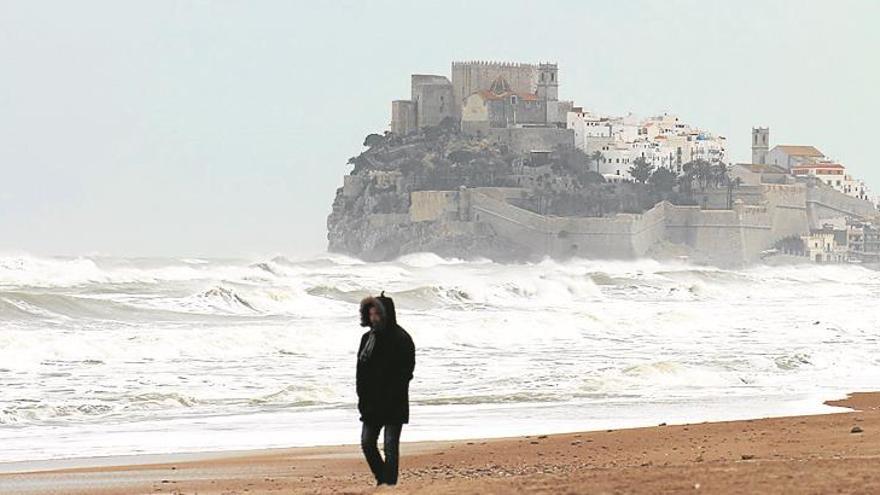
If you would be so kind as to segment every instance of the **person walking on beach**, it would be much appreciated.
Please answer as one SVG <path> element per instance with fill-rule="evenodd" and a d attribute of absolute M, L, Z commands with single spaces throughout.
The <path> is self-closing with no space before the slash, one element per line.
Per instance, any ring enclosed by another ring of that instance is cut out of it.
<path fill-rule="evenodd" d="M 398 478 L 399 454 L 399 444 L 402 425 L 409 422 L 409 406 L 408 391 L 415 365 L 415 346 L 409 334 L 397 324 L 394 303 L 390 297 L 386 297 L 383 292 L 377 297 L 367 297 L 360 302 L 360 325 L 371 329 L 361 337 L 357 358 L 356 384 L 360 417 L 362 423 L 361 446 L 367 462 L 378 484 L 396 485 Z M 379 434 L 384 428 L 384 461 L 380 455 L 377 444 Z"/>

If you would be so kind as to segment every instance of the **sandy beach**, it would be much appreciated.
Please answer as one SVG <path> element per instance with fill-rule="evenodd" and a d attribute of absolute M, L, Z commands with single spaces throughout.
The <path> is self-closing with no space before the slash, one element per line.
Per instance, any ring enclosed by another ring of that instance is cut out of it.
<path fill-rule="evenodd" d="M 844 400 L 830 401 L 828 405 L 851 408 L 852 412 L 807 416 L 682 425 L 662 425 L 645 428 L 496 439 L 406 443 L 402 444 L 401 484 L 394 488 L 374 488 L 358 446 L 296 448 L 242 452 L 60 461 L 6 466 L 0 477 L 0 492 L 30 494 L 122 494 L 145 493 L 202 494 L 323 493 L 653 493 L 880 493 L 880 393 L 854 393 Z"/>

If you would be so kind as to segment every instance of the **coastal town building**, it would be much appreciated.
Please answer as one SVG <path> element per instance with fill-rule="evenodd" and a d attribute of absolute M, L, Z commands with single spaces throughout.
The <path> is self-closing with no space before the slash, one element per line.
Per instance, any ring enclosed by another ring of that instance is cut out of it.
<path fill-rule="evenodd" d="M 767 154 L 767 163 L 779 166 L 790 170 L 793 167 L 800 164 L 821 162 L 828 160 L 823 153 L 813 146 L 805 145 L 775 145 Z"/>
<path fill-rule="evenodd" d="M 842 263 L 848 261 L 849 243 L 848 245 L 849 235 L 845 225 L 836 225 L 830 222 L 824 224 L 820 229 L 811 229 L 809 234 L 802 236 L 804 248 L 804 255 L 810 260 L 817 263 Z"/>
<path fill-rule="evenodd" d="M 876 206 L 877 201 L 873 199 L 871 192 L 865 182 L 847 173 L 845 166 L 832 160 L 814 146 L 808 145 L 776 145 L 768 152 L 769 142 L 769 128 L 752 128 L 752 165 L 773 167 L 777 170 L 784 170 L 795 178 L 813 178 L 849 196 L 870 202 Z"/>
<path fill-rule="evenodd" d="M 804 162 L 806 163 L 796 164 L 790 168 L 791 174 L 796 177 L 801 176 L 807 176 L 814 177 L 838 190 L 843 191 L 845 176 L 845 166 L 836 163 L 826 162 Z"/>
<path fill-rule="evenodd" d="M 810 233 L 801 237 L 803 245 L 803 250 L 800 254 L 817 263 L 880 263 L 880 228 L 873 223 L 845 217 L 826 220 L 820 229 L 811 229 Z"/>
<path fill-rule="evenodd" d="M 623 180 L 630 180 L 628 170 L 637 159 L 641 158 L 656 168 L 666 168 L 677 173 L 682 173 L 684 164 L 698 160 L 704 160 L 711 163 L 725 163 L 726 139 L 689 125 L 670 113 L 641 119 L 631 114 L 624 116 L 605 116 L 574 107 L 568 114 L 567 126 L 574 131 L 575 147 L 599 159 L 594 161 L 597 171 L 607 177 L 616 176 Z"/>

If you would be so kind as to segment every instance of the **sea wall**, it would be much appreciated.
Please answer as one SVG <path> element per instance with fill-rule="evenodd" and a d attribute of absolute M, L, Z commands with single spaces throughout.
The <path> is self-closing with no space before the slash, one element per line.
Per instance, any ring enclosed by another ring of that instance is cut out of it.
<path fill-rule="evenodd" d="M 757 260 L 762 251 L 772 246 L 776 239 L 774 231 L 773 212 L 765 205 L 759 206 L 737 203 L 732 210 L 703 210 L 696 206 L 676 206 L 664 201 L 642 214 L 620 214 L 610 217 L 593 218 L 545 216 L 514 206 L 501 199 L 479 191 L 469 190 L 464 192 L 471 209 L 471 221 L 489 224 L 496 234 L 533 252 L 558 257 L 574 256 L 627 259 L 648 255 L 653 247 L 664 241 L 687 246 L 698 259 L 716 262 L 742 263 Z M 795 227 L 785 226 L 782 230 Z"/>
<path fill-rule="evenodd" d="M 679 206 L 663 201 L 642 214 L 619 214 L 608 217 L 561 217 L 538 214 L 510 203 L 522 197 L 524 189 L 511 187 L 463 188 L 457 191 L 418 191 L 412 193 L 409 220 L 415 222 L 465 222 L 482 225 L 500 239 L 529 253 L 563 258 L 571 256 L 626 259 L 654 255 L 656 247 L 668 244 L 679 245 L 696 260 L 722 264 L 738 264 L 756 261 L 764 250 L 771 248 L 780 239 L 794 235 L 801 235 L 809 231 L 806 202 L 807 188 L 802 184 L 764 184 L 746 189 L 730 209 L 705 209 L 698 206 Z M 707 192 L 707 202 L 718 200 L 720 191 Z"/>
<path fill-rule="evenodd" d="M 777 240 L 794 235 L 800 236 L 809 232 L 809 221 L 807 211 L 806 186 L 802 184 L 761 184 L 736 187 L 729 196 L 726 188 L 713 188 L 695 193 L 695 200 L 702 206 L 704 212 L 711 210 L 720 210 L 733 211 L 729 208 L 728 201 L 732 199 L 735 205 L 740 204 L 746 206 L 763 207 L 769 215 L 769 221 L 770 230 L 767 241 L 757 243 L 763 246 L 760 250 L 770 248 Z"/>
<path fill-rule="evenodd" d="M 807 207 L 807 189 L 804 184 L 763 184 L 763 192 L 766 206 L 771 216 L 770 222 L 772 227 L 770 235 L 772 243 L 789 236 L 800 236 L 808 233 L 810 228 Z"/>
<path fill-rule="evenodd" d="M 810 184 L 806 190 L 806 201 L 809 220 L 811 228 L 821 228 L 823 220 L 844 216 L 853 216 L 868 219 L 878 216 L 878 211 L 870 202 L 846 195 L 829 187 L 819 186 Z"/>
<path fill-rule="evenodd" d="M 439 220 L 443 219 L 450 220 L 457 220 L 459 216 L 459 193 L 456 191 L 415 191 L 410 194 L 411 201 L 409 212 L 409 219 L 414 222 Z"/>
<path fill-rule="evenodd" d="M 534 252 L 558 257 L 573 256 L 612 258 L 631 258 L 644 255 L 650 246 L 664 236 L 664 202 L 643 215 L 622 214 L 606 218 L 559 217 L 541 215 L 512 205 L 500 199 L 492 197 L 484 192 L 469 190 L 468 194 L 471 212 L 470 217 L 472 221 L 485 223 L 491 226 L 495 233 L 527 248 Z"/>

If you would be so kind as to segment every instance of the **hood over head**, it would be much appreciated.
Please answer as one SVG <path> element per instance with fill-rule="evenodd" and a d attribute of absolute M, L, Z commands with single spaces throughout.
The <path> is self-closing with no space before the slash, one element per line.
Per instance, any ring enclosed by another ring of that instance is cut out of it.
<path fill-rule="evenodd" d="M 370 327 L 369 310 L 371 306 L 376 306 L 382 317 L 384 328 L 392 328 L 397 326 L 396 317 L 396 312 L 393 299 L 384 295 L 384 291 L 378 296 L 369 296 L 360 301 L 360 325 L 366 327 Z"/>

